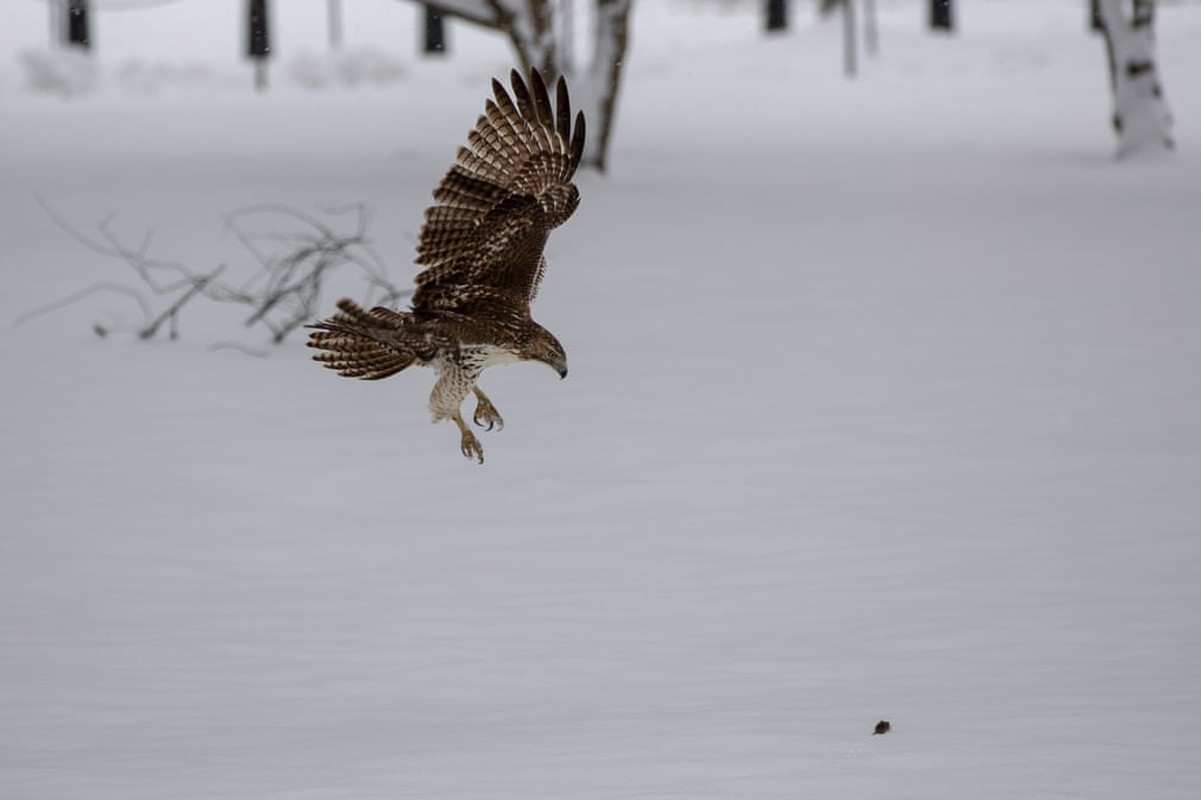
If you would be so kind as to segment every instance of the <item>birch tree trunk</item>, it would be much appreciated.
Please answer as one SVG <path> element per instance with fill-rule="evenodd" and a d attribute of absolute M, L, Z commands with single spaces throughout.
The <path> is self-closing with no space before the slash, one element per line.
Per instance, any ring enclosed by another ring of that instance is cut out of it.
<path fill-rule="evenodd" d="M 842 0 L 842 4 L 844 43 L 844 74 L 848 77 L 855 77 L 857 73 L 857 42 L 854 0 Z"/>
<path fill-rule="evenodd" d="M 1099 0 L 1099 8 L 1107 51 L 1113 102 L 1112 124 L 1118 137 L 1117 157 L 1121 158 L 1137 150 L 1152 146 L 1173 147 L 1170 131 L 1172 119 L 1163 93 L 1155 58 L 1154 33 L 1154 0 L 1133 0 L 1131 16 L 1127 17 L 1123 10 L 1123 0 Z"/>
<path fill-rule="evenodd" d="M 865 50 L 869 56 L 876 57 L 879 52 L 879 39 L 876 6 L 876 0 L 863 0 L 863 25 Z"/>
<path fill-rule="evenodd" d="M 341 49 L 343 44 L 341 0 L 328 0 L 327 10 L 328 30 L 328 39 L 330 50 L 337 50 Z"/>
<path fill-rule="evenodd" d="M 558 0 L 558 31 L 557 35 L 559 56 L 564 63 L 574 64 L 576 59 L 575 48 L 575 0 Z"/>
<path fill-rule="evenodd" d="M 49 19 L 50 29 L 50 43 L 51 47 L 57 47 L 61 45 L 65 37 L 64 32 L 63 12 L 65 8 L 64 0 L 48 0 Z"/>

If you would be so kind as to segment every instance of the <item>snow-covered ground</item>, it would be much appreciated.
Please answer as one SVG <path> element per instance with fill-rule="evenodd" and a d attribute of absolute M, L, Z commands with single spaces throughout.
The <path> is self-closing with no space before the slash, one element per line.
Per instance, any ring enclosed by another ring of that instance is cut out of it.
<path fill-rule="evenodd" d="M 1196 798 L 1201 778 L 1201 4 L 1161 3 L 1159 25 L 1164 85 L 1177 117 L 1177 153 L 1114 164 L 1102 42 L 1085 34 L 1080 1 L 963 2 L 958 36 L 928 37 L 918 2 L 882 0 L 882 52 L 853 83 L 840 77 L 839 26 L 814 22 L 800 3 L 793 33 L 767 42 L 756 33 L 755 3 L 642 0 L 609 176 L 583 175 L 581 211 L 550 242 L 551 269 L 534 312 L 569 348 L 570 379 L 527 364 L 489 371 L 483 383 L 506 418 L 506 430 L 481 437 L 489 460 L 482 468 L 459 456 L 454 428 L 428 424 L 426 371 L 371 384 L 338 379 L 310 362 L 300 337 L 272 349 L 222 308 L 194 308 L 177 343 L 94 337 L 92 323 L 140 318 L 127 297 L 102 295 L 10 328 L 0 352 L 0 798 L 18 800 L 477 798 Z M 110 228 L 133 244 L 153 228 L 152 255 L 204 269 L 247 261 L 220 214 L 262 202 L 313 209 L 363 200 L 374 208 L 372 235 L 398 281 L 406 281 L 421 209 L 509 56 L 503 43 L 456 27 L 452 59 L 428 64 L 414 58 L 414 13 L 405 3 L 346 3 L 349 46 L 393 47 L 404 74 L 381 85 L 311 91 L 295 80 L 255 97 L 247 69 L 210 40 L 217 1 L 101 14 L 95 85 L 71 100 L 30 87 L 28 52 L 45 44 L 44 6 L 7 2 L 0 32 L 0 319 L 9 320 L 98 280 L 133 282 L 127 267 L 86 250 L 50 221 L 34 194 L 84 232 L 114 213 Z M 293 2 L 280 18 L 281 54 L 322 45 L 321 1 Z M 160 65 L 156 90 L 118 77 L 133 58 Z M 209 346 L 228 338 L 271 351 L 269 359 Z"/>

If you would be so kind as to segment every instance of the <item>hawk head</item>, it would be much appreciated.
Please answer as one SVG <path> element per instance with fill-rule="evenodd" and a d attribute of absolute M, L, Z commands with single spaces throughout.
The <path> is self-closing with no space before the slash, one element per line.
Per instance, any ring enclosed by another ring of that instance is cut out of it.
<path fill-rule="evenodd" d="M 555 336 L 537 323 L 532 323 L 530 327 L 530 334 L 521 345 L 518 353 L 519 357 L 525 360 L 539 361 L 548 365 L 558 373 L 561 379 L 566 378 L 568 371 L 565 349 Z"/>

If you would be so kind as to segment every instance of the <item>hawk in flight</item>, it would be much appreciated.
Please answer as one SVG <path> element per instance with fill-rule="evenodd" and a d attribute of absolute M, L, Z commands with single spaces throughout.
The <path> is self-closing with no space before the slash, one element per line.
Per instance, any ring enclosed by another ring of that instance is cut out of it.
<path fill-rule="evenodd" d="M 434 422 L 452 419 L 461 432 L 461 453 L 483 464 L 483 447 L 464 421 L 459 408 L 470 392 L 477 398 L 473 422 L 488 429 L 504 427 L 500 413 L 476 383 L 482 371 L 490 366 L 528 360 L 541 361 L 566 378 L 566 353 L 557 338 L 531 318 L 530 308 L 547 265 L 542 251 L 551 230 L 566 222 L 579 204 L 579 192 L 571 181 L 581 159 L 585 136 L 583 113 L 572 119 L 566 83 L 559 77 L 553 104 L 540 73 L 533 70 L 527 83 L 515 69 L 511 75 L 512 95 L 494 78 L 493 95 L 450 169 L 432 193 L 436 203 L 427 209 L 417 244 L 417 263 L 426 267 L 416 278 L 410 309 L 401 311 L 378 307 L 367 310 L 347 298 L 338 301 L 339 314 L 314 324 L 308 345 L 321 351 L 313 358 L 343 376 L 372 380 L 389 377 L 415 364 L 432 367 L 438 377 L 429 400 Z"/>

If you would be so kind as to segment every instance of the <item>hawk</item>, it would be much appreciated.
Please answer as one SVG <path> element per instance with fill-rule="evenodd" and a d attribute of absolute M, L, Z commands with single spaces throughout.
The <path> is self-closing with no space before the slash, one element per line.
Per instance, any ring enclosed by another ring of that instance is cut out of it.
<path fill-rule="evenodd" d="M 530 309 L 547 266 L 543 250 L 551 230 L 563 224 L 576 210 L 580 196 L 572 180 L 581 158 L 585 137 L 583 112 L 572 118 L 566 82 L 558 78 L 553 105 L 541 73 L 531 70 L 528 83 L 517 70 L 511 71 L 512 96 L 499 81 L 492 79 L 493 94 L 451 167 L 433 192 L 435 204 L 426 210 L 417 245 L 416 263 L 426 268 L 417 275 L 409 310 L 365 309 L 349 299 L 338 300 L 339 314 L 314 324 L 308 345 L 321 351 L 312 358 L 343 376 L 378 381 L 414 365 L 431 367 L 437 376 L 429 401 L 434 422 L 453 420 L 460 430 L 462 454 L 483 464 L 483 448 L 463 419 L 460 408 L 469 393 L 477 398 L 473 421 L 481 427 L 503 429 L 503 417 L 477 384 L 481 371 L 491 366 L 522 361 L 539 361 L 552 367 L 563 379 L 567 374 L 566 352 L 556 337 L 532 319 Z"/>

